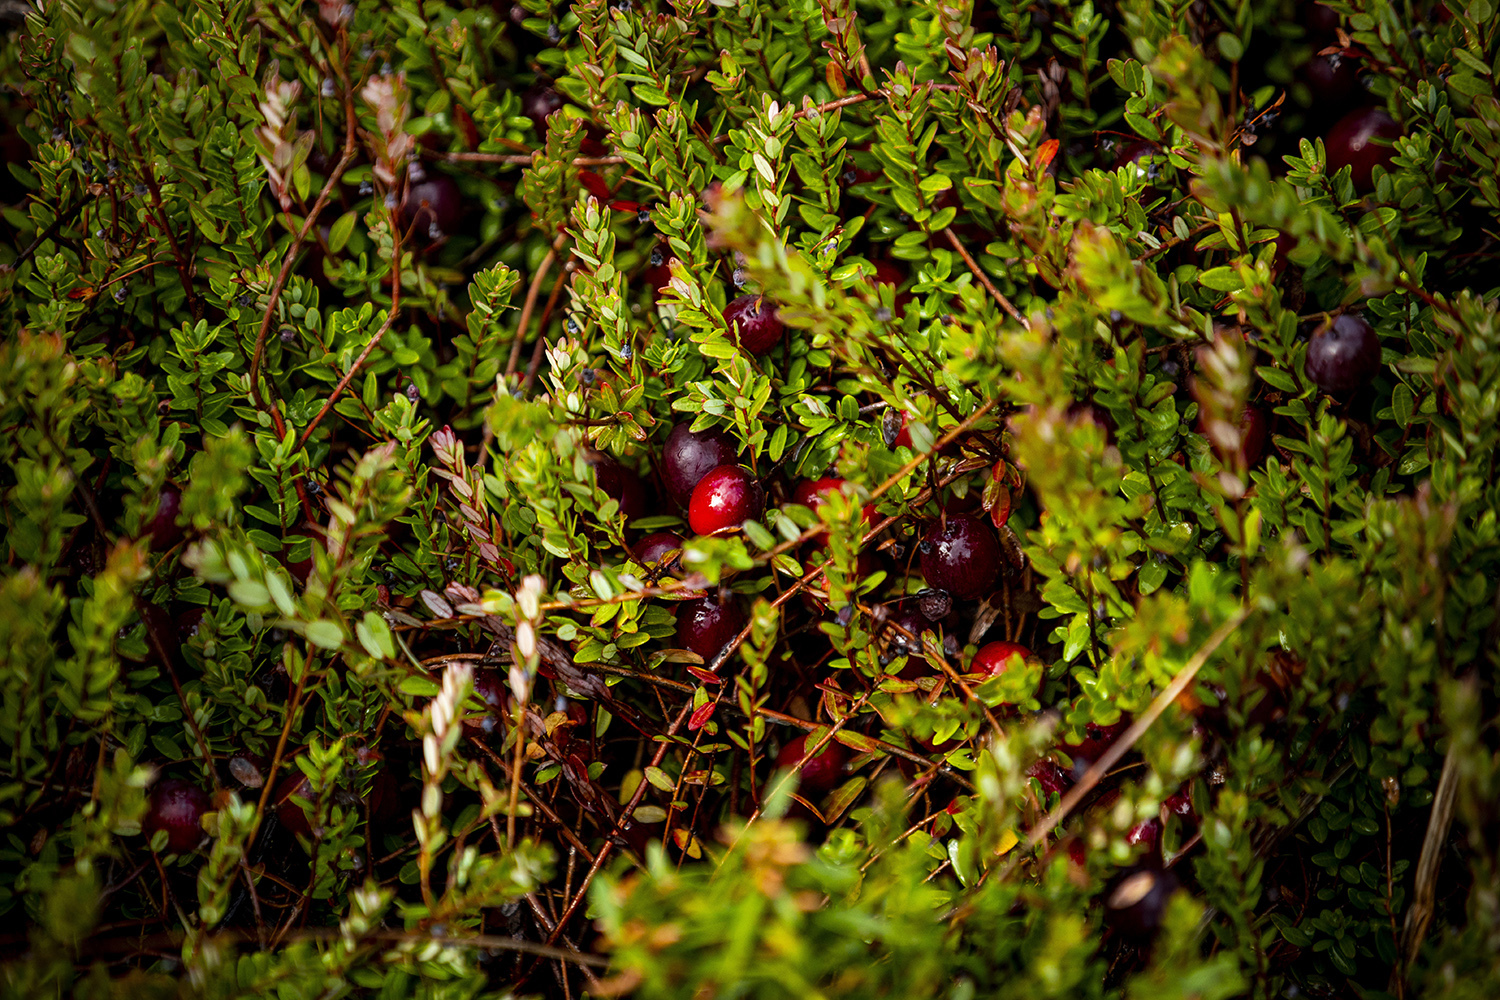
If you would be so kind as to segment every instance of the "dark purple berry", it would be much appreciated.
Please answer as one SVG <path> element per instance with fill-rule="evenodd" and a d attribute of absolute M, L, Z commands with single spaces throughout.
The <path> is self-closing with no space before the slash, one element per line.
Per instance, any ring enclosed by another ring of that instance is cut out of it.
<path fill-rule="evenodd" d="M 687 506 L 697 484 L 708 472 L 722 465 L 734 463 L 737 457 L 736 450 L 729 437 L 719 430 L 711 429 L 696 433 L 692 432 L 688 423 L 675 425 L 665 443 L 662 455 L 661 472 L 663 483 L 668 493 L 682 506 Z"/>
<path fill-rule="evenodd" d="M 738 297 L 726 307 L 723 313 L 726 324 L 734 337 L 737 328 L 737 340 L 741 347 L 750 354 L 759 355 L 766 353 L 782 339 L 785 328 L 778 316 L 776 307 L 759 295 L 752 294 Z"/>
<path fill-rule="evenodd" d="M 981 520 L 963 517 L 952 517 L 931 526 L 923 539 L 930 547 L 921 555 L 921 566 L 924 577 L 930 586 L 946 590 L 960 599 L 980 598 L 989 592 L 999 574 L 1002 550 L 993 528 Z"/>
<path fill-rule="evenodd" d="M 1324 392 L 1339 393 L 1359 388 L 1370 382 L 1380 370 L 1381 351 L 1378 338 L 1370 324 L 1359 316 L 1344 314 L 1335 318 L 1333 323 L 1314 334 L 1309 344 L 1304 368 L 1309 378 Z"/>
<path fill-rule="evenodd" d="M 1153 936 L 1158 929 L 1165 914 L 1170 897 L 1179 887 L 1179 879 L 1169 870 L 1145 867 L 1131 870 L 1116 880 L 1105 894 L 1105 922 L 1123 936 L 1138 940 L 1146 940 Z"/>
<path fill-rule="evenodd" d="M 599 489 L 619 503 L 620 509 L 628 522 L 643 516 L 646 511 L 646 500 L 644 487 L 638 475 L 607 454 L 595 452 L 589 456 L 588 461 L 594 471 Z"/>
<path fill-rule="evenodd" d="M 746 624 L 745 616 L 733 599 L 729 597 L 723 604 L 712 596 L 682 602 L 677 608 L 677 640 L 679 647 L 698 654 L 705 663 L 710 663 L 727 646 Z"/>
<path fill-rule="evenodd" d="M 643 565 L 650 566 L 661 562 L 668 554 L 681 549 L 683 540 L 673 532 L 657 532 L 648 535 L 636 542 L 632 549 L 632 558 Z M 676 564 L 675 558 L 667 565 Z"/>
<path fill-rule="evenodd" d="M 423 182 L 410 184 L 399 208 L 403 224 L 419 235 L 426 235 L 435 227 L 441 233 L 450 233 L 456 230 L 463 218 L 462 197 L 457 185 L 452 179 L 442 174 L 430 174 Z"/>
<path fill-rule="evenodd" d="M 180 779 L 167 779 L 160 782 L 153 788 L 148 801 L 148 809 L 141 828 L 149 839 L 159 830 L 165 830 L 167 834 L 166 850 L 170 853 L 181 854 L 195 847 L 204 835 L 200 817 L 210 809 L 209 796 L 197 785 Z"/>
<path fill-rule="evenodd" d="M 1327 172 L 1331 176 L 1346 166 L 1352 167 L 1351 178 L 1356 191 L 1366 193 L 1374 189 L 1373 170 L 1378 165 L 1389 169 L 1396 153 L 1392 141 L 1402 134 L 1401 126 L 1382 108 L 1371 106 L 1351 111 L 1335 124 L 1325 139 Z"/>
<path fill-rule="evenodd" d="M 546 120 L 565 106 L 562 98 L 553 88 L 539 85 L 529 89 L 521 96 L 521 109 L 524 116 L 530 119 L 539 135 L 546 136 Z"/>

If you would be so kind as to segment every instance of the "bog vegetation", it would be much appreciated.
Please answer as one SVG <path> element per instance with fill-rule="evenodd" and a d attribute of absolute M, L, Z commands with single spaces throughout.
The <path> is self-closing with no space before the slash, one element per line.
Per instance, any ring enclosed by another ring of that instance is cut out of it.
<path fill-rule="evenodd" d="M 0 273 L 0 988 L 5 996 L 406 997 L 1493 997 L 1500 994 L 1500 663 L 1500 317 L 1500 23 L 1493 0 L 577 0 L 573 1 L 37 0 L 5 7 Z"/>

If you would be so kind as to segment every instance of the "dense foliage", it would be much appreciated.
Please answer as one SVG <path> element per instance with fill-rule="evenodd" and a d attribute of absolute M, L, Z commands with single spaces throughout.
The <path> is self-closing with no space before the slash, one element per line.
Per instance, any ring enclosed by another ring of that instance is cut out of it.
<path fill-rule="evenodd" d="M 1496 520 L 1500 447 L 1500 23 L 1493 0 L 852 0 L 502 1 L 38 0 L 5 6 L 3 238 L 0 242 L 0 758 L 0 987 L 6 996 L 1289 997 L 1500 996 L 1500 548 Z"/>

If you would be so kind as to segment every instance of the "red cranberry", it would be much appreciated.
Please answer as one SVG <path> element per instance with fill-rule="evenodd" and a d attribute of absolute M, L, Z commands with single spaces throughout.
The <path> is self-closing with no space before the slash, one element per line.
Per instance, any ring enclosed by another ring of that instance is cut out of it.
<path fill-rule="evenodd" d="M 1370 382 L 1380 370 L 1381 351 L 1378 338 L 1370 324 L 1359 316 L 1344 314 L 1335 318 L 1333 323 L 1314 334 L 1308 347 L 1304 368 L 1308 376 L 1323 392 L 1340 393 L 1359 388 Z"/>
<path fill-rule="evenodd" d="M 1125 874 L 1114 883 L 1105 896 L 1105 919 L 1109 925 L 1124 936 L 1140 940 L 1148 939 L 1156 932 L 1165 914 L 1170 897 L 1179 887 L 1179 881 L 1171 871 L 1152 868 L 1137 868 Z"/>
<path fill-rule="evenodd" d="M 759 518 L 764 511 L 764 491 L 749 470 L 737 465 L 721 465 L 705 475 L 694 489 L 689 503 L 688 518 L 690 526 L 696 533 L 706 535 L 725 528 L 741 525 L 746 520 Z"/>
<path fill-rule="evenodd" d="M 1357 57 L 1351 52 L 1338 52 L 1325 55 L 1314 52 L 1303 68 L 1302 73 L 1317 105 L 1323 108 L 1331 108 L 1335 114 L 1340 106 L 1345 106 L 1360 93 Z"/>
<path fill-rule="evenodd" d="M 523 93 L 521 99 L 521 110 L 523 115 L 530 119 L 539 135 L 545 138 L 547 131 L 546 120 L 561 109 L 565 103 L 562 97 L 551 87 L 539 85 L 534 86 Z"/>
<path fill-rule="evenodd" d="M 146 531 L 151 537 L 153 550 L 160 552 L 167 550 L 181 540 L 184 534 L 183 529 L 177 524 L 181 506 L 181 490 L 173 483 L 164 483 L 160 490 L 156 512 L 147 526 Z"/>
<path fill-rule="evenodd" d="M 1258 464 L 1264 455 L 1269 438 L 1269 418 L 1266 410 L 1254 404 L 1248 404 L 1243 411 L 1239 427 L 1241 436 L 1242 448 L 1247 465 L 1252 467 Z"/>
<path fill-rule="evenodd" d="M 737 298 L 725 308 L 723 314 L 725 322 L 732 334 L 738 326 L 738 342 L 743 349 L 752 355 L 761 355 L 767 352 L 781 340 L 784 333 L 784 326 L 778 316 L 776 307 L 761 295 L 749 294 Z"/>
<path fill-rule="evenodd" d="M 595 452 L 587 459 L 593 469 L 599 489 L 619 503 L 620 510 L 628 523 L 646 514 L 646 499 L 644 487 L 638 475 L 607 454 Z"/>
<path fill-rule="evenodd" d="M 1061 794 L 1071 786 L 1072 782 L 1063 769 L 1050 759 L 1042 759 L 1030 766 L 1025 773 L 1029 776 L 1036 779 L 1044 792 L 1050 794 Z"/>
<path fill-rule="evenodd" d="M 1128 845 L 1144 845 L 1150 850 L 1154 850 L 1158 845 L 1162 830 L 1162 825 L 1159 819 L 1151 818 L 1136 825 L 1129 830 L 1125 838 Z"/>
<path fill-rule="evenodd" d="M 846 749 L 835 740 L 829 740 L 820 752 L 807 761 L 800 770 L 800 786 L 803 790 L 825 794 L 837 785 L 848 756 Z M 807 734 L 803 734 L 784 745 L 778 754 L 776 762 L 778 768 L 788 769 L 800 762 L 807 752 Z"/>
<path fill-rule="evenodd" d="M 649 566 L 660 563 L 665 556 L 682 548 L 683 540 L 673 532 L 657 532 L 648 535 L 636 542 L 632 550 L 632 557 L 642 565 Z M 676 563 L 678 559 L 672 558 L 672 564 Z"/>
<path fill-rule="evenodd" d="M 310 780 L 292 762 L 291 772 L 282 778 L 273 791 L 272 802 L 278 819 L 282 826 L 295 835 L 311 838 L 312 829 L 307 816 L 301 807 L 293 801 L 293 797 L 315 803 L 315 794 Z"/>
<path fill-rule="evenodd" d="M 1093 762 L 1101 756 L 1130 725 L 1129 719 L 1123 718 L 1116 723 L 1108 726 L 1101 726 L 1091 722 L 1086 725 L 1084 738 L 1077 742 L 1066 742 L 1063 748 L 1074 761 L 1075 778 L 1081 776 Z"/>
<path fill-rule="evenodd" d="M 929 585 L 947 591 L 960 599 L 971 599 L 983 596 L 989 592 L 999 574 L 1001 555 L 1000 543 L 993 528 L 981 520 L 972 518 L 948 518 L 945 523 L 934 523 L 927 532 L 922 543 L 921 564 L 923 575 Z"/>
<path fill-rule="evenodd" d="M 816 480 L 801 480 L 793 490 L 792 501 L 815 511 L 828 502 L 827 497 L 833 493 L 841 491 L 847 481 L 837 477 L 827 477 Z M 863 520 L 866 524 L 874 525 L 879 520 L 874 503 L 865 505 L 862 512 Z M 821 533 L 814 538 L 819 544 L 826 544 L 827 538 L 826 533 Z"/>
<path fill-rule="evenodd" d="M 456 183 L 447 175 L 432 173 L 420 182 L 410 183 L 401 205 L 401 215 L 403 222 L 412 232 L 415 239 L 419 241 L 435 238 L 434 231 L 439 235 L 455 231 L 463 219 L 462 197 Z"/>
<path fill-rule="evenodd" d="M 687 507 L 694 489 L 706 474 L 717 467 L 735 463 L 737 452 L 730 438 L 718 429 L 709 429 L 696 433 L 691 431 L 688 423 L 674 425 L 664 445 L 661 464 L 661 476 L 666 490 L 679 505 Z"/>
<path fill-rule="evenodd" d="M 1378 165 L 1389 169 L 1396 152 L 1391 141 L 1403 134 L 1400 125 L 1382 108 L 1371 106 L 1350 111 L 1334 125 L 1325 139 L 1327 172 L 1331 176 L 1346 165 L 1352 168 L 1351 176 L 1355 190 L 1364 194 L 1374 189 L 1373 170 Z"/>
<path fill-rule="evenodd" d="M 732 597 L 721 603 L 712 596 L 682 602 L 677 609 L 677 646 L 698 654 L 706 664 L 711 663 L 745 626 L 746 617 Z"/>
<path fill-rule="evenodd" d="M 1117 156 L 1114 165 L 1115 170 L 1128 166 L 1133 167 L 1136 174 L 1152 185 L 1160 179 L 1164 168 L 1165 155 L 1158 144 L 1144 140 L 1139 140 L 1123 147 Z"/>
<path fill-rule="evenodd" d="M 1164 801 L 1163 806 L 1170 814 L 1185 818 L 1193 815 L 1194 811 L 1189 788 L 1185 786 Z"/>
<path fill-rule="evenodd" d="M 1023 660 L 1029 659 L 1033 654 L 1028 648 L 1016 643 L 997 641 L 982 646 L 976 653 L 970 666 L 970 673 L 981 673 L 989 677 L 998 676 L 1007 670 L 1013 656 L 1019 656 Z"/>
<path fill-rule="evenodd" d="M 148 809 L 142 823 L 142 829 L 149 839 L 159 830 L 167 831 L 166 850 L 170 853 L 181 854 L 195 847 L 204 835 L 200 819 L 210 808 L 209 797 L 197 784 L 178 779 L 167 779 L 157 783 L 148 798 Z"/>

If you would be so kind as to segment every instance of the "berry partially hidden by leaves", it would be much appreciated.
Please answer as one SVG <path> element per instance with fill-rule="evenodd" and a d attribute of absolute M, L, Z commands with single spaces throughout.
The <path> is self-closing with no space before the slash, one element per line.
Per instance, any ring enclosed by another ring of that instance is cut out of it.
<path fill-rule="evenodd" d="M 681 549 L 683 541 L 677 534 L 670 532 L 658 532 L 647 535 L 636 542 L 632 549 L 632 557 L 642 565 L 651 566 L 662 562 L 663 558 Z M 668 566 L 675 564 L 678 560 L 673 556 Z"/>
<path fill-rule="evenodd" d="M 168 482 L 161 487 L 156 512 L 146 528 L 146 533 L 150 535 L 154 552 L 161 552 L 170 548 L 183 538 L 184 532 L 177 522 L 181 511 L 181 491 L 175 484 Z"/>
<path fill-rule="evenodd" d="M 999 541 L 994 529 L 988 524 L 975 518 L 953 517 L 942 523 L 934 523 L 924 537 L 921 558 L 922 573 L 929 585 L 949 592 L 960 599 L 971 599 L 983 596 L 990 591 L 999 574 L 1002 555 Z"/>
<path fill-rule="evenodd" d="M 510 694 L 507 677 L 499 670 L 490 668 L 474 670 L 472 681 L 474 698 L 484 706 L 485 713 L 482 717 L 466 719 L 464 726 L 471 733 L 491 733 L 497 730 L 500 718 L 509 712 Z"/>
<path fill-rule="evenodd" d="M 738 604 L 730 596 L 722 602 L 712 596 L 682 602 L 677 608 L 677 642 L 679 646 L 699 655 L 706 664 L 711 662 L 745 626 L 746 619 Z"/>
<path fill-rule="evenodd" d="M 799 773 L 800 789 L 820 793 L 828 792 L 839 783 L 841 773 L 848 759 L 848 753 L 844 746 L 835 740 L 829 740 L 819 752 L 804 763 Z M 779 769 L 789 769 L 803 759 L 809 749 L 807 744 L 808 734 L 803 734 L 785 744 L 777 755 L 776 764 Z"/>
<path fill-rule="evenodd" d="M 692 433 L 689 423 L 675 425 L 666 440 L 663 450 L 660 470 L 663 485 L 678 505 L 687 506 L 695 488 L 707 473 L 720 466 L 732 464 L 736 461 L 737 453 L 729 437 L 715 428 Z"/>
<path fill-rule="evenodd" d="M 166 850 L 170 853 L 181 854 L 195 847 L 204 836 L 200 818 L 210 809 L 209 797 L 197 784 L 179 779 L 166 779 L 157 783 L 150 794 L 147 812 L 142 822 L 142 829 L 149 839 L 158 831 L 164 830 L 167 834 Z"/>
<path fill-rule="evenodd" d="M 409 184 L 400 208 L 400 215 L 403 225 L 411 230 L 414 239 L 421 242 L 455 231 L 463 218 L 462 196 L 455 182 L 444 174 L 429 173 L 424 181 Z"/>
<path fill-rule="evenodd" d="M 293 763 L 291 773 L 282 778 L 273 791 L 272 804 L 281 825 L 294 835 L 311 839 L 313 831 L 308 818 L 302 807 L 292 800 L 296 797 L 313 803 L 315 797 L 311 782 Z"/>
<path fill-rule="evenodd" d="M 1139 868 L 1127 873 L 1115 882 L 1105 895 L 1105 920 L 1108 925 L 1124 936 L 1138 940 L 1146 940 L 1153 936 L 1159 927 L 1171 896 L 1180 886 L 1179 880 L 1169 869 Z"/>
<path fill-rule="evenodd" d="M 1373 170 L 1378 165 L 1388 169 L 1396 153 L 1392 141 L 1402 134 L 1401 126 L 1382 108 L 1371 106 L 1351 111 L 1335 124 L 1325 139 L 1327 172 L 1331 175 L 1346 166 L 1351 167 L 1351 178 L 1356 191 L 1366 194 L 1374 189 Z"/>
<path fill-rule="evenodd" d="M 638 475 L 607 454 L 595 452 L 588 457 L 588 461 L 594 472 L 599 489 L 617 502 L 627 522 L 646 515 L 645 489 Z"/>
<path fill-rule="evenodd" d="M 1344 314 L 1335 318 L 1333 322 L 1313 335 L 1308 347 L 1305 363 L 1306 374 L 1323 392 L 1340 393 L 1359 388 L 1370 382 L 1380 370 L 1380 347 L 1378 338 L 1370 324 L 1362 318 L 1351 314 Z"/>
<path fill-rule="evenodd" d="M 688 518 L 691 528 L 698 534 L 707 535 L 719 530 L 740 525 L 747 520 L 759 518 L 764 510 L 764 490 L 749 470 L 737 465 L 722 465 L 712 470 L 702 478 L 694 489 L 689 504 Z"/>
<path fill-rule="evenodd" d="M 539 85 L 529 89 L 521 95 L 521 110 L 523 115 L 530 119 L 539 136 L 545 137 L 547 130 L 546 122 L 549 117 L 561 110 L 564 105 L 562 97 L 552 87 Z"/>
<path fill-rule="evenodd" d="M 1033 655 L 1031 650 L 1019 644 L 1003 641 L 995 641 L 982 646 L 976 653 L 969 668 L 969 672 L 983 674 L 987 677 L 997 676 L 1005 672 L 1017 656 L 1024 661 Z"/>
<path fill-rule="evenodd" d="M 760 295 L 751 294 L 738 297 L 724 309 L 723 317 L 733 336 L 744 350 L 753 355 L 765 354 L 782 339 L 785 328 L 777 313 L 776 307 Z"/>

